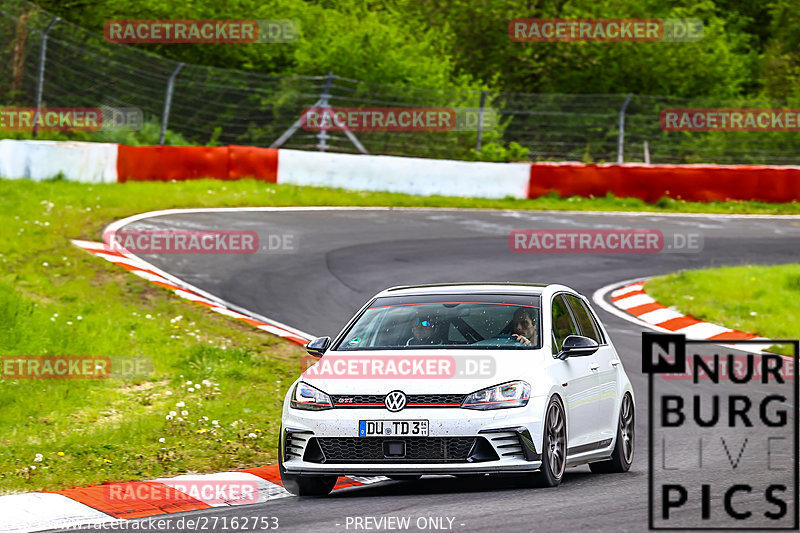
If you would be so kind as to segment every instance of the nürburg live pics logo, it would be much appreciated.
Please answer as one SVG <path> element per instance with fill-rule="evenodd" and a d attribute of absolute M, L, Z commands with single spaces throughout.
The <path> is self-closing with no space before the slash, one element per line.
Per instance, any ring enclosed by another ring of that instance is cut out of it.
<path fill-rule="evenodd" d="M 642 356 L 643 372 L 648 375 L 649 485 L 649 528 L 656 530 L 798 530 L 798 384 L 797 380 L 798 340 L 696 341 L 674 334 L 643 333 Z M 773 350 L 794 355 L 780 355 Z"/>

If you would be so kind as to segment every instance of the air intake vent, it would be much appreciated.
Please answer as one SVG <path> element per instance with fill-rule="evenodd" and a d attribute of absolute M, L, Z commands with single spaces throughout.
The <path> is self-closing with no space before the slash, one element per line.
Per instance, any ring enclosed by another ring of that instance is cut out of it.
<path fill-rule="evenodd" d="M 311 431 L 302 431 L 284 430 L 284 455 L 283 460 L 288 461 L 292 459 L 302 457 L 308 441 L 313 434 Z"/>
<path fill-rule="evenodd" d="M 485 440 L 481 437 L 370 437 L 324 437 L 313 439 L 307 448 L 311 449 L 315 443 L 319 445 L 324 455 L 324 459 L 316 461 L 306 453 L 304 460 L 312 462 L 337 463 L 399 463 L 432 462 L 443 463 L 456 462 L 466 462 L 478 439 Z M 404 442 L 404 457 L 387 457 L 384 442 Z"/>

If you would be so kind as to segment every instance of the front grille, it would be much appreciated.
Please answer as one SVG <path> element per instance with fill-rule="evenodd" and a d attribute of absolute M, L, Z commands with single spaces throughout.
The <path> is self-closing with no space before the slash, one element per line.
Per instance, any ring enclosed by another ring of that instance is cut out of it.
<path fill-rule="evenodd" d="M 407 395 L 407 401 L 406 408 L 443 407 L 460 407 L 467 395 L 459 394 L 418 394 L 416 395 Z M 333 395 L 332 402 L 335 408 L 385 408 L 385 395 Z"/>
<path fill-rule="evenodd" d="M 467 395 L 443 394 L 423 394 L 419 395 L 408 395 L 407 407 L 418 406 L 422 407 L 427 406 L 441 406 L 460 407 Z"/>
<path fill-rule="evenodd" d="M 307 455 L 303 459 L 311 462 L 332 463 L 361 463 L 444 462 L 466 462 L 477 441 L 484 441 L 483 437 L 396 437 L 323 437 L 312 439 L 318 443 L 324 455 L 324 460 L 316 461 Z M 384 445 L 385 441 L 405 441 L 405 456 L 401 458 L 391 457 L 387 458 L 384 454 Z"/>
<path fill-rule="evenodd" d="M 331 396 L 334 407 L 353 407 L 376 406 L 384 406 L 385 395 L 341 395 L 339 396 Z"/>

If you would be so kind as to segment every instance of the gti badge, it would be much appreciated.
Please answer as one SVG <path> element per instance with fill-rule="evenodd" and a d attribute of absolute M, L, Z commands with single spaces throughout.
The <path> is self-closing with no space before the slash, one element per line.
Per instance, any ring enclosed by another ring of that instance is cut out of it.
<path fill-rule="evenodd" d="M 387 409 L 391 412 L 397 412 L 403 409 L 406 405 L 407 400 L 405 394 L 400 391 L 393 391 L 388 394 L 385 399 L 385 405 Z"/>

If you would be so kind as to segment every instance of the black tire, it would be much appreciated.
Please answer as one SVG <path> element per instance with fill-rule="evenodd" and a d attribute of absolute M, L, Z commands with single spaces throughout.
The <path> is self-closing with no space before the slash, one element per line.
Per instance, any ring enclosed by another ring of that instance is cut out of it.
<path fill-rule="evenodd" d="M 290 474 L 285 471 L 283 464 L 283 449 L 282 438 L 283 432 L 282 428 L 279 434 L 278 455 L 279 471 L 282 483 L 285 489 L 292 494 L 299 496 L 326 496 L 332 491 L 339 477 L 335 475 L 327 475 L 313 476 Z"/>
<path fill-rule="evenodd" d="M 544 427 L 542 461 L 541 469 L 533 475 L 532 480 L 533 485 L 541 487 L 554 487 L 560 485 L 566 466 L 567 443 L 566 418 L 562 404 L 557 397 L 553 397 L 547 407 Z"/>
<path fill-rule="evenodd" d="M 623 473 L 628 471 L 633 461 L 635 438 L 635 410 L 632 398 L 629 394 L 625 394 L 621 405 L 615 446 L 609 460 L 591 463 L 588 465 L 593 473 Z"/>
<path fill-rule="evenodd" d="M 420 479 L 423 476 L 420 474 L 408 474 L 404 475 L 388 475 L 387 478 L 398 481 L 411 481 Z"/>

